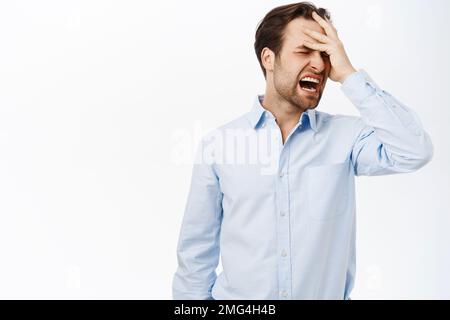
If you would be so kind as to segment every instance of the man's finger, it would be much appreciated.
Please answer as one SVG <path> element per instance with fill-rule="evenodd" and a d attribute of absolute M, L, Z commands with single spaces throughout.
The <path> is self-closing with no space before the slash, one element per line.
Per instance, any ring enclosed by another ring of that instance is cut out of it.
<path fill-rule="evenodd" d="M 330 41 L 329 37 L 318 32 L 307 28 L 305 28 L 304 31 L 304 33 L 308 35 L 314 39 L 322 43 L 329 43 Z"/>
<path fill-rule="evenodd" d="M 336 30 L 330 23 L 326 21 L 321 17 L 314 11 L 313 11 L 312 15 L 316 22 L 318 22 L 320 26 L 324 29 L 327 35 L 334 38 L 338 38 Z"/>
<path fill-rule="evenodd" d="M 315 42 L 305 41 L 303 45 L 311 49 L 323 52 L 326 52 L 327 48 L 328 50 L 328 45 L 326 44 L 319 43 Z"/>

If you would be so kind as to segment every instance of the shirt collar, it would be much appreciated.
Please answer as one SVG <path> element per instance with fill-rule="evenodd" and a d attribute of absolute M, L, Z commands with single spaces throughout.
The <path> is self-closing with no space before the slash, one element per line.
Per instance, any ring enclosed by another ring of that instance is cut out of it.
<path fill-rule="evenodd" d="M 248 118 L 252 126 L 252 128 L 256 128 L 261 121 L 264 115 L 267 117 L 273 117 L 273 114 L 262 106 L 262 102 L 264 98 L 264 95 L 257 95 L 254 101 L 253 107 L 248 114 Z M 313 109 L 307 109 L 306 113 L 302 113 L 302 118 L 305 114 L 308 116 L 311 129 L 316 133 L 318 129 L 316 119 L 316 111 Z"/>

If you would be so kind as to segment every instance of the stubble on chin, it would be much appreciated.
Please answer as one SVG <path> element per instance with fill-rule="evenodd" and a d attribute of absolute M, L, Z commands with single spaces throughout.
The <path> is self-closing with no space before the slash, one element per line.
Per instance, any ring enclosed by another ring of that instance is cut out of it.
<path fill-rule="evenodd" d="M 319 104 L 322 94 L 321 92 L 316 100 L 316 98 L 314 98 L 308 99 L 308 98 L 300 96 L 296 90 L 292 96 L 292 100 L 291 103 L 303 112 L 308 110 L 309 109 L 316 109 Z"/>

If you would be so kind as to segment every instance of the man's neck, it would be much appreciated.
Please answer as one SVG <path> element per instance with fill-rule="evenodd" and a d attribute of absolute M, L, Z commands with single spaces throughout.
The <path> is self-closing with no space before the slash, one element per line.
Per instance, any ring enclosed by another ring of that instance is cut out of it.
<path fill-rule="evenodd" d="M 263 100 L 262 105 L 265 109 L 269 111 L 275 116 L 277 123 L 281 128 L 286 127 L 294 127 L 298 122 L 303 111 L 296 106 L 292 105 L 287 101 L 280 97 L 266 93 Z"/>
<path fill-rule="evenodd" d="M 262 105 L 265 109 L 269 111 L 275 116 L 277 125 L 278 125 L 281 131 L 283 144 L 284 144 L 292 130 L 296 125 L 299 121 L 301 115 L 304 111 L 293 105 L 284 99 L 276 95 L 267 94 L 267 90 Z"/>

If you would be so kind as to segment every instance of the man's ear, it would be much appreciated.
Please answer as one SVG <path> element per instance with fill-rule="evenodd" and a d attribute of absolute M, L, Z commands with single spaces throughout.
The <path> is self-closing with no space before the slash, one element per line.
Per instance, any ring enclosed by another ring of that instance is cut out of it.
<path fill-rule="evenodd" d="M 261 60 L 263 65 L 266 70 L 266 72 L 273 71 L 274 67 L 275 55 L 273 51 L 266 47 L 262 50 L 261 55 Z"/>

